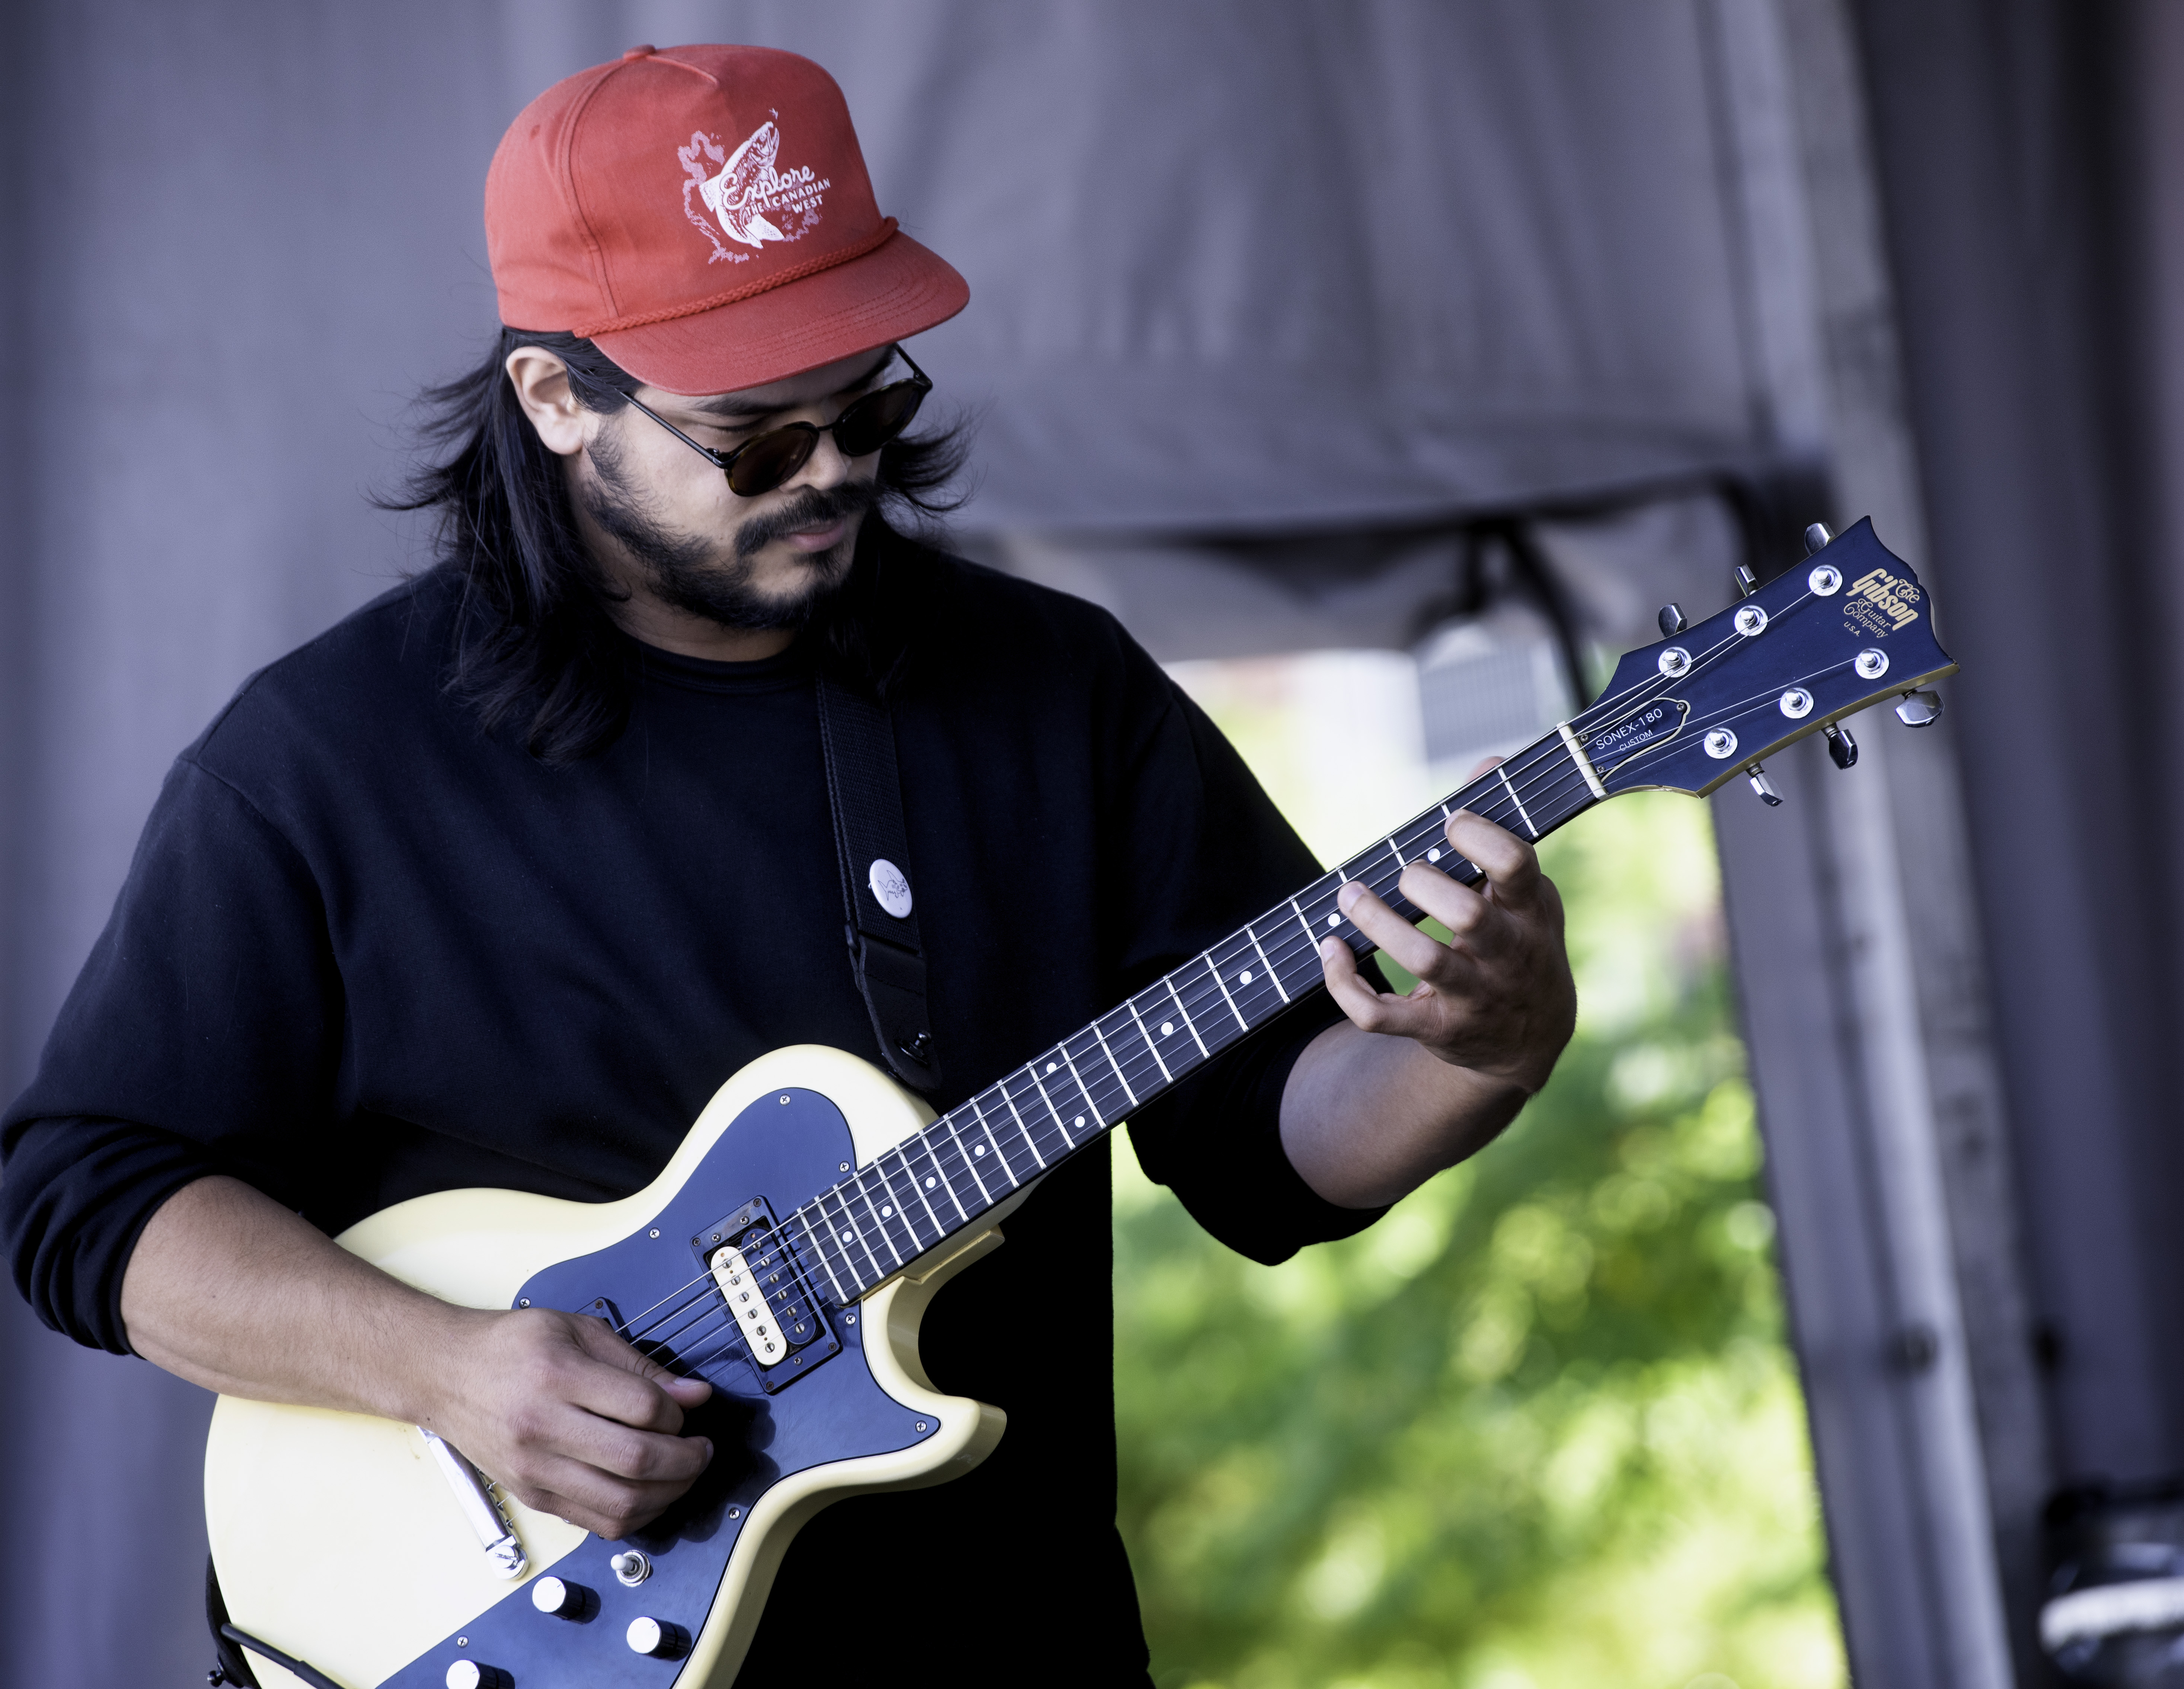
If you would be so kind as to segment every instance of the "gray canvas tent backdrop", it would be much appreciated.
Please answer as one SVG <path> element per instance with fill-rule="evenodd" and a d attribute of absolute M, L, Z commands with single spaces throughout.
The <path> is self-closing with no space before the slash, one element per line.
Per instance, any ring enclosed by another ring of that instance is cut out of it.
<path fill-rule="evenodd" d="M 986 554 L 1108 599 L 1162 654 L 1396 641 L 1438 579 L 1431 546 L 1477 515 L 1558 512 L 1542 543 L 1622 588 L 1587 599 L 1595 638 L 1633 642 L 1658 597 L 1714 608 L 1740 541 L 1713 488 L 1830 488 L 1835 517 L 1864 515 L 1937 586 L 1963 677 L 1942 727 L 1916 737 L 1875 720 L 1854 774 L 1795 755 L 1775 766 L 1791 806 L 1764 815 L 1736 787 L 1717 804 L 1736 956 L 1845 1621 L 1863 1681 L 1972 1686 L 2031 1680 L 2041 1499 L 2064 1480 L 2184 1470 L 2176 1145 L 2162 1106 L 2175 1045 L 2176 751 L 2152 723 L 2180 638 L 2164 463 L 2176 445 L 2181 138 L 2157 95 L 2184 75 L 2179 22 L 2154 0 L 1571 0 L 1571 3 L 953 3 L 284 4 L 19 0 L 5 67 L 5 509 L 0 606 L 0 1086 L 16 1089 L 109 906 L 164 767 L 244 677 L 422 560 L 418 532 L 366 506 L 400 470 L 404 399 L 476 356 L 494 321 L 476 207 L 493 143 L 531 94 L 634 42 L 735 38 L 811 53 L 848 91 L 883 206 L 970 277 L 972 309 L 917 348 L 945 394 L 978 410 L 980 492 L 959 526 Z M 75 1352 L 9 1300 L 0 1321 L 0 1464 L 8 1504 L 0 1680 L 97 1686 L 198 1681 L 201 1395 L 138 1363 Z"/>

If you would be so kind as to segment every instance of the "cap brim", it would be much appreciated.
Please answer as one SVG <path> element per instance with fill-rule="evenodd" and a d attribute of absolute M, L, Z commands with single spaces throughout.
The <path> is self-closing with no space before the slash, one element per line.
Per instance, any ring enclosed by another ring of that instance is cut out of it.
<path fill-rule="evenodd" d="M 968 285 L 952 265 L 899 231 L 869 254 L 755 296 L 687 316 L 598 335 L 594 343 L 616 364 L 653 387 L 690 396 L 733 392 L 769 383 L 928 330 L 955 315 L 968 303 Z"/>

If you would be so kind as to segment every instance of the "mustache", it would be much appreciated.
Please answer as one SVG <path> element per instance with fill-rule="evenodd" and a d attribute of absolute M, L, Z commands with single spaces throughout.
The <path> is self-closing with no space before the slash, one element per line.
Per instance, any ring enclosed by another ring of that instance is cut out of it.
<path fill-rule="evenodd" d="M 872 511 L 880 501 L 878 489 L 872 482 L 849 480 L 829 488 L 800 488 L 788 501 L 775 510 L 746 518 L 736 529 L 734 546 L 738 560 L 748 560 L 765 547 L 800 530 L 822 527 Z"/>

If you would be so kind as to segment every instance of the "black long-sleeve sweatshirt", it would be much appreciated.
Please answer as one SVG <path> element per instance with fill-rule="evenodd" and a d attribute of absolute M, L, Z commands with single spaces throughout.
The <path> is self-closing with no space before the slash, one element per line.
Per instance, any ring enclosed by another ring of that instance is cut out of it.
<path fill-rule="evenodd" d="M 110 920 L 62 1012 L 34 1082 L 0 1123 L 0 1225 L 17 1283 L 44 1321 L 82 1341 L 125 1352 L 118 1287 L 144 1222 L 181 1185 L 213 1172 L 239 1175 L 332 1233 L 390 1203 L 440 1189 L 496 1185 L 584 1201 L 619 1197 L 649 1182 L 718 1084 L 770 1048 L 814 1041 L 878 1059 L 848 962 L 809 661 L 799 649 L 759 664 L 710 664 L 643 648 L 627 729 L 607 751 L 551 768 L 477 722 L 444 688 L 459 583 L 438 570 L 392 592 L 254 677 L 175 764 Z M 889 566 L 915 573 L 919 633 L 892 702 L 916 893 L 949 1106 L 1315 877 L 1318 868 L 1216 730 L 1104 611 L 906 545 Z M 1066 1656 L 1072 1681 L 1144 1682 L 1145 1653 L 1115 1514 L 1108 1152 L 1102 1144 L 1050 1175 L 1006 1229 L 1008 1246 L 950 1286 L 928 1315 L 922 1352 L 940 1385 L 1005 1406 L 1011 1426 L 997 1452 L 971 1476 L 938 1489 L 850 1501 L 824 1512 L 791 1549 L 744 1675 L 755 1683 L 803 1677 L 847 1590 L 876 1637 L 926 1635 L 929 1576 L 952 1562 L 977 1570 L 980 1652 L 1019 1672 Z M 1335 1015 L 1323 995 L 1212 1064 L 1132 1123 L 1136 1152 L 1217 1238 L 1266 1263 L 1368 1220 L 1318 1200 L 1280 1151 L 1278 1101 L 1297 1051 Z M 890 1649 L 887 1681 L 960 1681 L 961 1655 Z"/>

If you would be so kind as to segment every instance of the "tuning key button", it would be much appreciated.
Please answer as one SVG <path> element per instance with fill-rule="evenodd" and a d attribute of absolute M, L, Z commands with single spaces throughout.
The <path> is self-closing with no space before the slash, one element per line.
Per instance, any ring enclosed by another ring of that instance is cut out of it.
<path fill-rule="evenodd" d="M 532 1603 L 539 1613 L 573 1622 L 586 1622 L 597 1614 L 599 1603 L 596 1594 L 586 1586 L 548 1575 L 535 1580 L 532 1586 Z"/>
<path fill-rule="evenodd" d="M 1683 631 L 1688 624 L 1685 616 L 1677 604 L 1671 602 L 1662 606 L 1658 615 L 1657 622 L 1664 638 L 1672 638 Z"/>
<path fill-rule="evenodd" d="M 646 1616 L 632 1620 L 627 1629 L 626 1639 L 630 1650 L 642 1656 L 666 1659 L 680 1658 L 688 1652 L 690 1642 L 688 1633 L 677 1625 Z"/>
<path fill-rule="evenodd" d="M 471 1660 L 463 1658 L 449 1665 L 443 1679 L 448 1689 L 513 1689 L 514 1680 L 509 1672 Z"/>
<path fill-rule="evenodd" d="M 1735 580 L 1740 596 L 1747 597 L 1758 590 L 1758 582 L 1756 574 L 1747 565 L 1737 565 L 1735 571 Z"/>
<path fill-rule="evenodd" d="M 1754 763 L 1747 772 L 1749 781 L 1756 794 L 1769 807 L 1780 806 L 1784 800 L 1773 787 L 1762 766 Z"/>
<path fill-rule="evenodd" d="M 1895 713 L 1908 727 L 1930 727 L 1942 711 L 1942 701 L 1938 693 L 1930 690 L 1907 692 L 1895 707 Z"/>
<path fill-rule="evenodd" d="M 1831 722 L 1824 729 L 1830 756 L 1838 769 L 1848 770 L 1857 763 L 1858 753 L 1857 744 L 1847 728 Z"/>
<path fill-rule="evenodd" d="M 1834 536 L 1825 523 L 1814 522 L 1805 527 L 1803 538 L 1808 555 L 1816 555 L 1831 543 Z"/>
<path fill-rule="evenodd" d="M 1858 676 L 1868 680 L 1876 679 L 1886 674 L 1890 665 L 1886 653 L 1878 648 L 1868 648 L 1860 651 L 1854 661 L 1853 666 Z"/>

